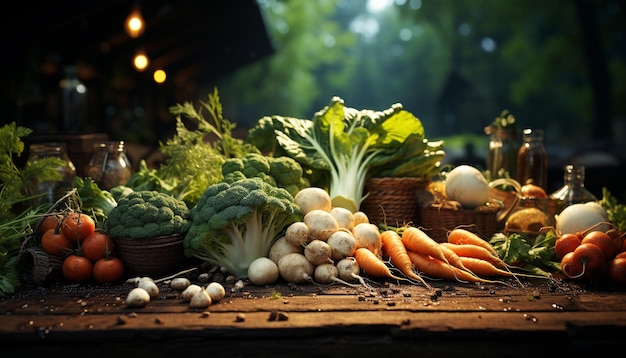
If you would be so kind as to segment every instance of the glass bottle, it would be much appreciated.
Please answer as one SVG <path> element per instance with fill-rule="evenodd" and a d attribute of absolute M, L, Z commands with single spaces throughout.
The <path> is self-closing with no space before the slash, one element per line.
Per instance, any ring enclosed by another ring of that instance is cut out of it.
<path fill-rule="evenodd" d="M 77 173 L 74 165 L 67 153 L 67 147 L 65 143 L 59 142 L 32 143 L 29 147 L 29 154 L 28 161 L 35 162 L 41 159 L 49 157 L 55 157 L 64 161 L 65 165 L 57 168 L 62 178 L 61 181 L 54 181 L 34 182 L 32 188 L 34 194 L 45 194 L 45 200 L 50 203 L 53 203 L 72 189 L 72 182 Z"/>
<path fill-rule="evenodd" d="M 500 128 L 497 127 L 484 130 L 490 135 L 489 148 L 487 158 L 487 170 L 489 170 L 492 177 L 499 177 L 498 173 L 502 169 L 508 173 L 510 178 L 516 178 L 517 174 L 517 158 L 519 147 L 519 143 L 517 139 L 517 128 Z"/>
<path fill-rule="evenodd" d="M 60 82 L 60 87 L 62 99 L 62 127 L 65 132 L 72 133 L 83 131 L 85 129 L 87 121 L 87 87 L 78 79 L 76 66 L 65 66 L 64 71 L 65 76 Z"/>
<path fill-rule="evenodd" d="M 580 164 L 566 164 L 564 168 L 563 186 L 549 195 L 550 198 L 557 201 L 557 213 L 559 213 L 567 206 L 577 203 L 583 203 L 591 201 L 598 201 L 597 197 L 584 187 L 585 175 L 585 166 Z"/>
<path fill-rule="evenodd" d="M 87 168 L 87 176 L 92 178 L 98 185 L 101 189 L 108 190 L 118 185 L 122 185 L 126 183 L 132 174 L 131 164 L 125 152 L 124 141 L 107 141 L 94 144 L 94 151 Z"/>
<path fill-rule="evenodd" d="M 531 129 L 527 128 L 523 130 L 523 142 L 519 149 L 517 157 L 517 180 L 522 186 L 530 181 L 534 184 L 546 190 L 547 186 L 547 154 L 543 142 L 544 131 L 540 129 Z"/>

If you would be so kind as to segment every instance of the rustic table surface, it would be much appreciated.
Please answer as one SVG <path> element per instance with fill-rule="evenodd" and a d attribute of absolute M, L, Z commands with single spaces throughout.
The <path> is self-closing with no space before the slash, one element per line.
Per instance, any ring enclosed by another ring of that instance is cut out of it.
<path fill-rule="evenodd" d="M 572 354 L 580 356 L 602 352 L 623 352 L 626 347 L 626 288 L 556 279 L 523 279 L 520 283 L 508 278 L 502 283 L 475 284 L 444 281 L 430 281 L 433 287 L 386 281 L 373 281 L 370 288 L 315 284 L 291 285 L 284 282 L 262 287 L 253 285 L 237 286 L 233 283 L 223 283 L 227 297 L 205 309 L 191 308 L 166 281 L 159 283 L 160 293 L 145 308 L 126 307 L 125 299 L 133 285 L 129 283 L 110 285 L 70 285 L 57 282 L 44 286 L 24 286 L 14 294 L 0 300 L 0 343 L 3 358 L 25 353 L 82 356 L 113 356 L 130 352 L 153 357 L 193 354 L 230 357 L 258 356 L 287 357 L 333 357 L 355 354 L 367 356 L 450 356 L 467 355 L 527 357 L 539 354 Z"/>

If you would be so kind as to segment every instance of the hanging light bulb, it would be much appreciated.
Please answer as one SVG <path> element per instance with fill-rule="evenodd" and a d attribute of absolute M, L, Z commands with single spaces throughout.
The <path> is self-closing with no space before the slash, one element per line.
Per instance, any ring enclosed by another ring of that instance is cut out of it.
<path fill-rule="evenodd" d="M 148 67 L 149 63 L 149 59 L 148 57 L 143 50 L 138 50 L 133 58 L 133 66 L 137 71 L 141 72 L 145 70 Z"/>
<path fill-rule="evenodd" d="M 134 6 L 129 15 L 125 21 L 125 30 L 130 37 L 136 38 L 142 35 L 145 29 L 145 23 L 140 10 L 139 6 Z"/>

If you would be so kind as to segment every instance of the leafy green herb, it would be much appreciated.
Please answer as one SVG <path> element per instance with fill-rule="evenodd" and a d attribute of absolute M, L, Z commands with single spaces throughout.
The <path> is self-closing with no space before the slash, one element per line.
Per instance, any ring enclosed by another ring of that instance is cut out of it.
<path fill-rule="evenodd" d="M 606 187 L 603 187 L 602 191 L 603 195 L 602 199 L 598 203 L 604 208 L 608 215 L 609 221 L 618 228 L 622 232 L 626 231 L 626 204 L 619 203 L 616 198 L 612 195 Z"/>
<path fill-rule="evenodd" d="M 511 265 L 519 267 L 530 273 L 550 277 L 552 272 L 560 271 L 560 263 L 556 256 L 554 249 L 554 245 L 558 236 L 551 230 L 546 233 L 538 235 L 535 240 L 532 246 L 524 235 L 517 233 L 512 233 L 508 237 L 502 233 L 496 233 L 489 242 L 494 248 L 502 260 Z"/>

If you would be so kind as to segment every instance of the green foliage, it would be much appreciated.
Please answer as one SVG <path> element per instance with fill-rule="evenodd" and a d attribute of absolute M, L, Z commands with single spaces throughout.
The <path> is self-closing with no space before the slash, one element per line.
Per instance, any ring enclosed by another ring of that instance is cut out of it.
<path fill-rule="evenodd" d="M 90 215 L 96 223 L 96 227 L 101 227 L 108 217 L 111 210 L 117 206 L 117 202 L 111 192 L 100 188 L 96 182 L 92 178 L 88 177 L 83 178 L 77 175 L 73 180 L 72 187 L 77 189 L 77 193 L 80 200 L 80 207 L 83 213 Z"/>
<path fill-rule="evenodd" d="M 550 229 L 547 233 L 538 235 L 531 244 L 526 236 L 518 233 L 513 233 L 508 236 L 502 233 L 497 233 L 491 238 L 489 242 L 496 251 L 501 259 L 508 264 L 519 267 L 530 273 L 550 277 L 551 273 L 561 271 L 560 262 L 556 256 L 554 249 L 555 242 L 557 237 L 554 231 Z"/>
<path fill-rule="evenodd" d="M 259 131 L 254 127 L 250 130 L 247 140 L 257 145 L 262 150 L 268 149 L 260 146 L 281 147 L 283 151 L 296 160 L 307 170 L 328 173 L 330 180 L 327 184 L 310 181 L 313 186 L 328 187 L 331 198 L 337 206 L 343 206 L 354 212 L 358 210 L 363 199 L 365 181 L 371 177 L 416 177 L 429 179 L 438 173 L 438 165 L 445 155 L 442 141 L 432 142 L 426 140 L 423 127 L 419 119 L 407 111 L 398 103 L 383 111 L 359 110 L 345 106 L 342 98 L 332 97 L 330 104 L 315 114 L 312 120 L 278 116 L 265 117 L 260 120 Z M 273 124 L 277 146 L 268 142 L 266 136 L 269 132 L 270 121 Z"/>
<path fill-rule="evenodd" d="M 209 186 L 203 194 L 195 207 L 191 209 L 191 224 L 184 240 L 185 256 L 194 257 L 223 267 L 230 273 L 240 278 L 246 277 L 248 268 L 251 262 L 260 257 L 266 257 L 272 244 L 289 224 L 302 219 L 301 210 L 287 190 L 271 185 L 259 177 L 241 179 L 232 183 L 221 182 Z"/>
<path fill-rule="evenodd" d="M 164 193 L 153 191 L 134 191 L 120 198 L 116 207 L 111 210 L 105 225 L 105 230 L 111 238 L 133 238 L 138 239 L 186 233 L 189 227 L 190 210 L 184 202 Z"/>

